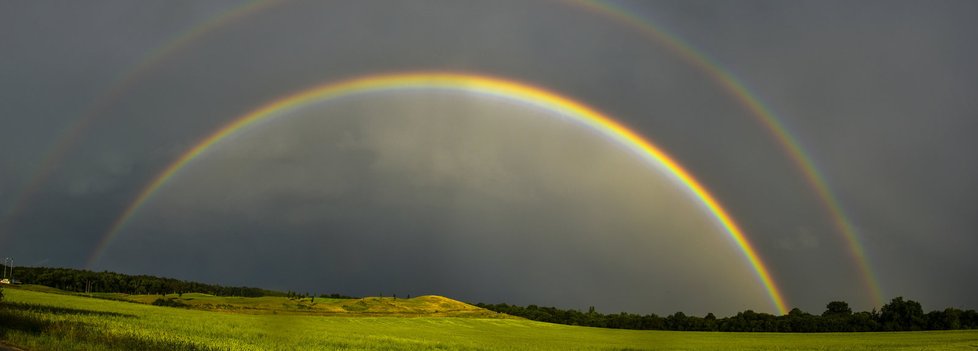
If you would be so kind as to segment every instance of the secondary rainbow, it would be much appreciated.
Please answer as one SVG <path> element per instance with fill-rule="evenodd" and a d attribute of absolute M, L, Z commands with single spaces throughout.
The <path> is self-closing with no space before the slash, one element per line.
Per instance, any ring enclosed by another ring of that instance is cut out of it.
<path fill-rule="evenodd" d="M 851 221 L 809 156 L 771 110 L 752 93 L 743 82 L 706 55 L 671 33 L 661 29 L 652 21 L 634 14 L 616 4 L 605 1 L 570 0 L 566 3 L 578 5 L 596 14 L 603 15 L 628 26 L 668 48 L 698 69 L 702 70 L 730 93 L 756 117 L 772 134 L 799 169 L 833 219 L 834 224 L 847 242 L 849 252 L 857 264 L 876 306 L 882 304 L 882 294 L 856 230 Z M 0 218 L 0 240 L 4 229 L 11 219 L 17 216 L 79 138 L 90 126 L 92 121 L 122 96 L 132 84 L 168 57 L 193 43 L 204 34 L 283 2 L 282 0 L 251 0 L 189 28 L 157 48 L 148 52 L 138 63 L 122 73 L 104 94 L 93 103 L 86 113 L 60 135 L 51 149 L 45 152 L 21 191 L 14 196 L 11 204 Z"/>
<path fill-rule="evenodd" d="M 769 131 L 802 174 L 832 219 L 833 223 L 845 241 L 850 255 L 856 264 L 874 306 L 881 306 L 883 302 L 883 295 L 877 279 L 872 269 L 856 228 L 810 156 L 801 145 L 798 140 L 784 125 L 770 107 L 764 104 L 746 85 L 731 72 L 705 54 L 677 36 L 662 29 L 652 21 L 636 15 L 620 6 L 608 1 L 571 0 L 570 3 L 575 4 L 591 12 L 603 15 L 628 26 L 672 51 L 696 68 L 704 72 L 733 96 L 743 106 Z"/>
<path fill-rule="evenodd" d="M 286 116 L 288 111 L 313 103 L 360 93 L 409 89 L 436 89 L 476 93 L 482 95 L 494 96 L 529 104 L 569 117 L 625 145 L 664 170 L 677 181 L 703 205 L 741 250 L 769 296 L 773 306 L 779 313 L 786 313 L 785 303 L 780 290 L 773 281 L 768 270 L 747 238 L 732 218 L 711 193 L 677 162 L 648 140 L 602 113 L 579 102 L 541 88 L 510 80 L 472 74 L 443 72 L 414 72 L 395 74 L 372 75 L 318 86 L 280 98 L 239 117 L 203 139 L 170 164 L 149 183 L 114 222 L 97 246 L 88 263 L 89 268 L 95 264 L 113 239 L 118 235 L 139 209 L 151 199 L 174 175 L 214 145 L 244 128 L 269 120 Z"/>
<path fill-rule="evenodd" d="M 0 240 L 7 224 L 25 208 L 33 195 L 47 179 L 95 120 L 101 116 L 125 94 L 133 84 L 168 58 L 194 43 L 205 34 L 283 2 L 285 0 L 251 0 L 231 8 L 188 28 L 156 48 L 147 52 L 137 63 L 121 73 L 109 86 L 104 93 L 98 96 L 75 121 L 64 129 L 55 140 L 54 144 L 42 155 L 41 160 L 33 169 L 25 184 L 13 199 L 12 203 L 0 218 Z"/>

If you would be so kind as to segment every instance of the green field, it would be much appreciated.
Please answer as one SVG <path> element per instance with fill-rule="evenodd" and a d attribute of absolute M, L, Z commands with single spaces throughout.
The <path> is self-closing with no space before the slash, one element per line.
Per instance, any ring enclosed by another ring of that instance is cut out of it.
<path fill-rule="evenodd" d="M 43 292 L 36 289 L 5 289 L 6 299 L 0 305 L 0 337 L 8 344 L 30 350 L 405 350 L 971 350 L 978 350 L 978 331 L 808 334 L 686 332 L 617 330 L 556 325 L 512 318 L 439 297 L 418 297 L 413 299 L 369 298 L 361 300 L 306 299 L 301 301 L 278 297 L 250 298 L 228 298 L 186 293 L 182 298 L 191 308 L 177 308 L 146 305 L 160 296 L 105 295 L 100 299 L 61 293 L 53 289 Z M 106 298 L 144 302 L 114 301 Z"/>

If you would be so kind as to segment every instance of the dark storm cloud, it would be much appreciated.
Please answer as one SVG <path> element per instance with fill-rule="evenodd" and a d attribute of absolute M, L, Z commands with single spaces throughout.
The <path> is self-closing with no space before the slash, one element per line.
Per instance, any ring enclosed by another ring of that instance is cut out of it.
<path fill-rule="evenodd" d="M 648 164 L 580 127 L 547 117 L 543 111 L 525 110 L 462 94 L 405 93 L 374 95 L 334 102 L 253 130 L 247 130 L 213 150 L 180 173 L 111 251 L 118 252 L 134 246 L 154 247 L 159 259 L 148 257 L 144 249 L 109 255 L 107 263 L 149 264 L 143 270 L 158 270 L 154 262 L 167 261 L 169 265 L 202 264 L 227 279 L 247 279 L 255 270 L 232 270 L 242 262 L 259 265 L 267 271 L 290 271 L 300 266 L 292 279 L 308 290 L 336 289 L 349 294 L 376 294 L 383 289 L 398 289 L 400 294 L 439 293 L 487 301 L 497 300 L 500 293 L 523 303 L 550 302 L 583 307 L 587 296 L 600 296 L 593 304 L 614 311 L 637 301 L 646 309 L 683 303 L 682 290 L 702 289 L 701 296 L 722 294 L 692 309 L 699 313 L 767 303 L 745 264 L 724 267 L 725 262 L 742 261 L 736 248 L 689 197 Z M 712 254 L 688 262 L 704 251 Z M 224 255 L 207 256 L 215 248 Z M 229 276 L 231 270 L 243 276 Z"/>
<path fill-rule="evenodd" d="M 977 263 L 964 251 L 978 244 L 974 235 L 978 221 L 965 213 L 974 210 L 978 164 L 964 159 L 963 150 L 975 149 L 976 105 L 967 93 L 978 88 L 978 73 L 967 64 L 978 58 L 978 45 L 965 39 L 975 28 L 971 18 L 978 10 L 974 4 L 965 2 L 939 2 L 926 6 L 905 2 L 864 3 L 859 5 L 809 2 L 785 7 L 762 3 L 743 3 L 712 6 L 704 16 L 716 26 L 695 28 L 687 21 L 670 21 L 670 25 L 688 30 L 692 39 L 754 85 L 809 149 L 863 237 L 871 263 L 879 272 L 882 289 L 889 295 L 928 296 L 934 305 L 974 304 L 977 286 L 960 282 Z M 753 25 L 744 25 L 749 17 Z"/>
<path fill-rule="evenodd" d="M 513 78 L 549 88 L 588 103 L 631 125 L 675 156 L 713 192 L 749 234 L 793 305 L 816 313 L 830 299 L 845 299 L 861 310 L 871 307 L 844 244 L 828 215 L 779 145 L 736 99 L 704 73 L 635 30 L 600 15 L 558 3 L 492 2 L 350 3 L 286 2 L 200 35 L 150 68 L 99 116 L 24 209 L 0 228 L 3 254 L 52 265 L 81 266 L 110 223 L 157 172 L 203 136 L 265 101 L 320 83 L 367 73 L 422 69 L 470 71 Z M 732 276 L 743 301 L 726 305 L 701 285 L 716 273 L 695 265 L 675 270 L 624 268 L 681 259 L 663 248 L 672 245 L 691 260 L 744 263 L 723 239 L 704 242 L 714 249 L 691 253 L 689 240 L 672 238 L 626 239 L 638 223 L 617 228 L 619 242 L 585 249 L 595 229 L 586 226 L 626 215 L 588 217 L 590 205 L 562 202 L 527 219 L 500 203 L 541 184 L 511 170 L 532 171 L 525 165 L 489 168 L 482 161 L 459 167 L 463 140 L 440 139 L 420 121 L 408 118 L 401 136 L 389 127 L 344 118 L 315 128 L 294 127 L 274 140 L 233 143 L 211 158 L 241 156 L 218 167 L 197 166 L 144 210 L 106 256 L 105 269 L 129 269 L 219 282 L 315 290 L 335 287 L 325 281 L 339 280 L 350 293 L 375 294 L 381 290 L 416 289 L 474 299 L 660 312 L 765 310 L 764 298 L 744 296 L 758 287 L 749 274 Z M 977 307 L 978 286 L 971 284 L 978 262 L 967 251 L 975 246 L 978 165 L 972 156 L 977 107 L 969 95 L 978 89 L 978 47 L 972 42 L 974 3 L 708 2 L 621 3 L 677 34 L 743 79 L 773 108 L 809 151 L 861 233 L 886 296 L 905 295 L 933 306 Z M 81 5 L 31 2 L 0 4 L 0 210 L 7 211 L 57 137 L 125 73 L 157 48 L 201 21 L 240 5 L 234 2 L 133 4 L 109 2 Z M 505 139 L 507 131 L 477 133 L 471 125 L 444 125 L 443 130 L 481 138 L 476 145 L 494 145 L 500 156 L 547 143 Z M 427 148 L 393 158 L 391 142 L 420 135 L 433 139 Z M 687 213 L 636 200 L 620 208 L 663 216 Z M 580 148 L 548 166 L 565 170 L 573 159 L 601 159 Z M 538 284 L 550 275 L 568 291 L 559 298 Z M 385 106 L 353 108 L 349 116 L 387 115 Z M 550 180 L 587 184 L 585 175 L 552 175 Z M 486 160 L 497 154 L 484 150 L 461 159 Z M 472 275 L 506 283 L 492 286 L 468 280 Z M 648 248 L 648 256 L 620 254 L 632 247 Z M 499 236 L 505 231 L 534 231 L 535 236 Z M 402 196 L 406 189 L 424 189 L 425 197 Z M 682 290 L 655 287 L 656 282 L 668 282 Z M 709 226 L 703 237 L 723 238 Z M 166 266 L 145 257 L 171 258 Z M 361 134 L 326 133 L 331 129 L 356 131 Z M 477 215 L 480 207 L 500 220 Z M 323 232 L 359 235 L 320 236 Z M 377 254 L 360 255 L 360 246 Z"/>

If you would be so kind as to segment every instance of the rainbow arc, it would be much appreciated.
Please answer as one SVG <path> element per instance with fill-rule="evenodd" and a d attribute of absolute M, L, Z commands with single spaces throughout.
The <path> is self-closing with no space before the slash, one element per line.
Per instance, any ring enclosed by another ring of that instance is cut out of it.
<path fill-rule="evenodd" d="M 568 0 L 569 3 L 577 5 L 590 12 L 608 17 L 635 30 L 653 42 L 667 48 L 707 76 L 728 92 L 771 134 L 794 164 L 817 197 L 845 242 L 850 256 L 856 265 L 870 298 L 875 306 L 882 306 L 884 299 L 878 280 L 872 268 L 856 227 L 822 174 L 817 167 L 812 157 L 768 105 L 764 103 L 746 84 L 718 62 L 679 37 L 662 29 L 651 20 L 641 17 L 619 5 L 609 1 L 591 0 Z"/>
<path fill-rule="evenodd" d="M 673 158 L 651 142 L 610 117 L 582 103 L 547 90 L 511 80 L 472 74 L 444 72 L 416 72 L 408 73 L 373 75 L 317 86 L 276 99 L 237 118 L 204 138 L 166 167 L 147 184 L 114 222 L 98 244 L 88 262 L 89 268 L 97 263 L 110 243 L 119 235 L 140 209 L 178 173 L 215 145 L 244 129 L 275 119 L 286 118 L 289 112 L 310 104 L 362 93 L 411 89 L 446 90 L 468 92 L 523 103 L 554 112 L 616 141 L 634 151 L 648 162 L 660 168 L 676 181 L 695 199 L 704 207 L 737 245 L 767 293 L 774 308 L 782 314 L 787 312 L 783 296 L 771 277 L 769 271 L 744 233 L 715 197 Z"/>

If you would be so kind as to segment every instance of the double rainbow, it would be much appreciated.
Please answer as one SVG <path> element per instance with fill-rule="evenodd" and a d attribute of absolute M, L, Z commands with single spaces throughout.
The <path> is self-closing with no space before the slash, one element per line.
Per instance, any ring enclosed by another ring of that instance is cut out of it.
<path fill-rule="evenodd" d="M 633 150 L 647 161 L 661 168 L 677 181 L 696 199 L 703 205 L 741 250 L 769 296 L 774 308 L 782 314 L 786 313 L 785 302 L 779 289 L 773 281 L 768 270 L 747 238 L 731 217 L 710 192 L 677 162 L 655 145 L 635 132 L 602 113 L 581 103 L 553 92 L 519 82 L 492 77 L 470 74 L 438 72 L 418 72 L 367 76 L 313 87 L 275 100 L 237 118 L 203 139 L 169 165 L 152 180 L 114 222 L 109 230 L 100 241 L 88 262 L 89 268 L 97 262 L 109 244 L 143 206 L 181 170 L 217 143 L 245 128 L 270 120 L 289 116 L 288 112 L 309 104 L 361 93 L 412 89 L 445 90 L 465 92 L 501 98 L 542 108 L 567 117 L 622 144 Z"/>
<path fill-rule="evenodd" d="M 829 215 L 846 244 L 850 255 L 858 269 L 873 305 L 881 306 L 884 300 L 880 285 L 873 271 L 858 232 L 841 204 L 833 192 L 808 152 L 807 153 L 797 139 L 784 125 L 770 107 L 766 105 L 749 89 L 747 85 L 719 63 L 677 36 L 662 29 L 649 19 L 641 17 L 617 4 L 610 1 L 586 0 L 569 0 L 569 3 L 577 5 L 592 13 L 603 15 L 634 29 L 652 41 L 665 47 L 705 74 L 726 90 L 766 128 L 779 144 L 801 173 Z"/>
<path fill-rule="evenodd" d="M 880 305 L 882 298 L 879 286 L 855 227 L 808 153 L 803 148 L 772 111 L 733 74 L 682 39 L 664 30 L 652 21 L 609 1 L 568 0 L 567 3 L 580 6 L 590 13 L 605 16 L 618 23 L 634 29 L 654 42 L 667 48 L 715 81 L 741 103 L 772 134 L 799 169 L 832 218 L 835 225 L 847 242 L 849 251 L 864 279 L 865 284 L 876 305 Z M 36 166 L 24 187 L 13 198 L 12 204 L 0 215 L 0 239 L 3 239 L 4 228 L 26 206 L 30 199 L 82 135 L 97 117 L 101 115 L 137 81 L 166 59 L 212 31 L 265 10 L 283 2 L 279 0 L 262 1 L 252 0 L 190 27 L 156 49 L 147 52 L 143 59 L 120 75 L 103 95 L 95 101 L 83 115 L 65 130 Z M 113 225 L 113 231 L 117 231 L 118 222 Z"/>

